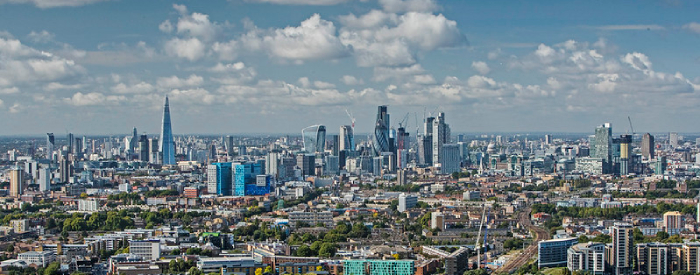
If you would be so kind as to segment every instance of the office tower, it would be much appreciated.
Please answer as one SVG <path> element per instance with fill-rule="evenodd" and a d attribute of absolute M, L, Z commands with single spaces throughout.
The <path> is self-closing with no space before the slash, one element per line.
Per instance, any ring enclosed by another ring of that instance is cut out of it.
<path fill-rule="evenodd" d="M 137 129 L 138 128 L 134 127 L 130 141 L 127 145 L 129 146 L 125 149 L 128 149 L 132 154 L 136 154 L 136 150 L 138 149 L 138 143 L 139 141 L 137 133 Z"/>
<path fill-rule="evenodd" d="M 612 245 L 610 263 L 613 268 L 612 273 L 614 275 L 631 275 L 632 273 L 633 246 L 633 229 L 632 225 L 625 223 L 616 223 L 611 227 L 612 239 Z"/>
<path fill-rule="evenodd" d="M 424 135 L 418 138 L 418 164 L 425 165 L 429 166 L 433 164 L 432 151 L 432 134 L 430 135 Z"/>
<path fill-rule="evenodd" d="M 567 256 L 569 248 L 578 243 L 577 238 L 562 238 L 560 239 L 554 239 L 541 241 L 537 244 L 538 246 L 538 251 L 537 256 L 538 268 L 550 267 L 567 266 Z"/>
<path fill-rule="evenodd" d="M 51 189 L 51 173 L 49 168 L 45 168 L 43 167 L 39 169 L 38 184 L 41 192 L 47 191 Z"/>
<path fill-rule="evenodd" d="M 464 136 L 463 134 L 459 134 L 458 136 L 457 134 L 457 142 L 463 142 L 465 141 Z"/>
<path fill-rule="evenodd" d="M 242 145 L 238 146 L 238 154 L 241 156 L 243 156 L 247 155 L 247 147 L 245 145 Z"/>
<path fill-rule="evenodd" d="M 377 115 L 375 128 L 372 142 L 374 154 L 376 156 L 380 156 L 382 152 L 390 152 L 389 137 L 390 116 L 387 112 L 387 106 L 383 105 L 384 106 L 378 106 L 378 111 Z"/>
<path fill-rule="evenodd" d="M 620 175 L 626 175 L 630 173 L 630 157 L 631 149 L 630 145 L 632 140 L 632 135 L 621 135 L 620 138 Z"/>
<path fill-rule="evenodd" d="M 671 211 L 663 214 L 663 224 L 665 232 L 671 235 L 679 234 L 684 227 L 682 219 L 682 214 L 677 211 Z"/>
<path fill-rule="evenodd" d="M 654 136 L 649 134 L 650 133 L 647 133 L 643 135 L 641 145 L 642 154 L 644 158 L 649 159 L 653 159 L 655 156 L 654 152 L 655 148 Z"/>
<path fill-rule="evenodd" d="M 424 136 L 432 136 L 433 132 L 433 123 L 435 119 L 434 117 L 426 117 L 424 123 Z"/>
<path fill-rule="evenodd" d="M 655 174 L 660 175 L 664 175 L 667 167 L 667 163 L 666 156 L 657 156 L 654 170 Z"/>
<path fill-rule="evenodd" d="M 408 209 L 415 207 L 418 201 L 418 197 L 417 196 L 407 195 L 403 193 L 402 192 L 399 196 L 398 208 L 397 208 L 399 212 L 404 212 Z"/>
<path fill-rule="evenodd" d="M 297 157 L 297 167 L 301 168 L 302 176 L 311 176 L 315 175 L 315 155 L 313 154 L 298 154 Z"/>
<path fill-rule="evenodd" d="M 443 144 L 441 151 L 442 156 L 441 157 L 442 160 L 441 165 L 441 174 L 451 174 L 455 172 L 461 172 L 461 160 L 460 149 L 458 144 Z"/>
<path fill-rule="evenodd" d="M 339 158 L 338 156 L 328 155 L 329 156 L 325 156 L 325 160 L 324 169 L 326 175 L 334 175 L 338 174 L 339 170 Z"/>
<path fill-rule="evenodd" d="M 18 197 L 22 195 L 23 191 L 23 185 L 22 172 L 20 168 L 18 167 L 13 167 L 10 171 L 10 196 L 13 197 Z"/>
<path fill-rule="evenodd" d="M 86 136 L 83 136 L 82 139 L 82 148 L 81 153 L 85 154 L 85 153 L 89 152 L 88 149 L 89 145 L 88 140 Z"/>
<path fill-rule="evenodd" d="M 55 138 L 53 133 L 47 133 L 47 137 L 46 154 L 46 159 L 51 160 L 53 160 L 53 153 L 55 146 Z"/>
<path fill-rule="evenodd" d="M 466 163 L 469 159 L 469 148 L 467 143 L 465 142 L 459 142 L 457 143 L 460 151 L 460 155 L 462 163 Z"/>
<path fill-rule="evenodd" d="M 158 143 L 158 138 L 154 137 L 149 140 L 149 162 L 155 164 L 160 164 L 160 155 L 158 151 L 159 150 Z"/>
<path fill-rule="evenodd" d="M 349 125 L 341 125 L 340 127 L 339 150 L 341 150 L 354 151 L 355 149 L 354 139 L 354 135 L 352 127 Z"/>
<path fill-rule="evenodd" d="M 67 147 L 68 147 L 67 151 L 68 153 L 72 153 L 73 152 L 73 148 L 75 140 L 74 135 L 72 133 L 68 133 L 70 134 L 67 134 Z"/>
<path fill-rule="evenodd" d="M 227 156 L 231 157 L 234 155 L 233 142 L 233 137 L 229 135 L 228 134 L 225 138 L 225 144 L 227 155 Z"/>
<path fill-rule="evenodd" d="M 149 142 L 147 135 L 141 135 L 138 142 L 138 149 L 139 159 L 140 161 L 149 162 L 150 160 L 149 153 L 150 149 Z"/>
<path fill-rule="evenodd" d="M 340 135 L 332 135 L 332 143 L 331 154 L 334 156 L 338 156 L 339 152 Z"/>
<path fill-rule="evenodd" d="M 238 163 L 233 165 L 234 174 L 233 195 L 237 196 L 256 195 L 263 195 L 269 193 L 270 189 L 271 177 L 266 175 L 262 175 L 262 168 L 261 163 L 246 162 L 244 163 Z M 263 176 L 258 180 L 258 175 Z"/>
<path fill-rule="evenodd" d="M 159 147 L 163 165 L 176 165 L 175 154 L 174 141 L 172 132 L 170 112 L 168 97 L 166 95 L 163 112 L 162 127 L 159 143 L 160 141 Z"/>
<path fill-rule="evenodd" d="M 215 144 L 213 143 L 212 142 L 209 146 L 208 158 L 211 160 L 216 160 L 217 158 L 217 149 Z"/>
<path fill-rule="evenodd" d="M 432 156 L 433 164 L 442 163 L 442 154 L 443 144 L 449 143 L 450 137 L 450 131 L 449 127 L 445 122 L 445 114 L 442 112 L 440 112 L 433 122 L 432 139 Z"/>
<path fill-rule="evenodd" d="M 70 160 L 71 156 L 71 155 L 66 152 L 63 152 L 59 161 L 60 182 L 65 183 L 69 183 L 70 179 L 73 175 L 73 168 Z"/>
<path fill-rule="evenodd" d="M 611 169 L 611 162 L 613 154 L 612 133 L 612 128 L 610 123 L 606 123 L 595 128 L 595 134 L 591 143 L 592 148 L 591 153 L 591 157 L 601 159 L 603 160 L 603 173 L 609 173 Z"/>
<path fill-rule="evenodd" d="M 679 146 L 679 136 L 677 132 L 673 132 L 669 133 L 669 145 L 673 148 L 675 148 Z"/>
<path fill-rule="evenodd" d="M 549 145 L 552 144 L 552 135 L 545 135 L 545 144 Z"/>
<path fill-rule="evenodd" d="M 320 153 L 324 152 L 326 130 L 325 126 L 321 125 L 314 125 L 302 129 L 302 136 L 304 147 L 304 151 L 309 154 Z"/>
<path fill-rule="evenodd" d="M 265 174 L 270 175 L 277 179 L 279 178 L 279 165 L 280 167 L 279 153 L 271 152 L 265 157 L 265 164 L 266 162 L 265 170 Z"/>
<path fill-rule="evenodd" d="M 222 196 L 228 196 L 232 195 L 233 181 L 233 165 L 229 161 L 224 163 L 213 163 L 207 166 L 207 191 L 211 194 L 215 193 Z"/>
<path fill-rule="evenodd" d="M 405 169 L 399 169 L 397 172 L 397 181 L 398 185 L 406 185 L 408 182 L 408 175 L 407 177 L 408 171 Z"/>
<path fill-rule="evenodd" d="M 82 156 L 83 148 L 82 138 L 75 138 L 73 145 L 73 150 L 72 152 L 74 157 L 79 158 Z"/>

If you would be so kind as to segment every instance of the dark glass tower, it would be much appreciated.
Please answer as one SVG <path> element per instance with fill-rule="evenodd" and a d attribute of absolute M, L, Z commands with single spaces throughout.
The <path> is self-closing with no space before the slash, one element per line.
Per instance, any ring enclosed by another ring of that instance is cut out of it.
<path fill-rule="evenodd" d="M 389 139 L 389 126 L 390 124 L 389 115 L 387 112 L 387 106 L 379 106 L 377 116 L 374 135 L 373 138 L 373 144 L 374 154 L 377 156 L 381 155 L 382 152 L 390 152 Z"/>
<path fill-rule="evenodd" d="M 159 142 L 160 153 L 162 154 L 162 165 L 172 165 L 176 164 L 175 160 L 174 143 L 172 132 L 171 123 L 169 104 L 168 98 L 166 95 L 165 100 L 163 115 L 161 136 Z"/>

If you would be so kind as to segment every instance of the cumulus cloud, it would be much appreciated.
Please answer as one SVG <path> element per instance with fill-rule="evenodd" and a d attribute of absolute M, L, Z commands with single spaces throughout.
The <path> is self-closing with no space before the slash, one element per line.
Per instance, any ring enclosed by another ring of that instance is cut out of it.
<path fill-rule="evenodd" d="M 68 98 L 64 98 L 64 102 L 71 105 L 78 106 L 93 106 L 112 105 L 116 105 L 127 99 L 123 96 L 109 95 L 105 95 L 101 93 L 96 92 L 86 93 L 76 92 L 73 96 Z"/>
<path fill-rule="evenodd" d="M 119 83 L 111 88 L 111 91 L 118 94 L 144 94 L 152 92 L 155 90 L 154 86 L 143 81 L 132 85 L 127 85 L 123 83 Z"/>
<path fill-rule="evenodd" d="M 482 61 L 473 61 L 471 67 L 475 70 L 479 73 L 479 74 L 484 75 L 488 74 L 490 71 L 489 65 Z"/>
<path fill-rule="evenodd" d="M 364 82 L 361 78 L 357 78 L 353 76 L 349 75 L 345 75 L 339 80 L 346 85 L 363 85 L 364 83 Z"/>
<path fill-rule="evenodd" d="M 165 46 L 165 50 L 167 54 L 181 58 L 184 58 L 190 61 L 195 61 L 201 59 L 205 54 L 206 48 L 204 43 L 197 38 L 192 38 L 186 39 L 174 38 L 166 42 Z"/>
<path fill-rule="evenodd" d="M 85 73 L 85 69 L 71 60 L 59 57 L 51 53 L 40 51 L 22 44 L 19 40 L 8 38 L 0 38 L 0 60 L 4 60 L 0 64 L 0 87 L 5 86 L 12 86 L 18 84 L 22 84 L 47 82 L 63 80 L 81 75 Z"/>
<path fill-rule="evenodd" d="M 243 41 L 249 49 L 260 49 L 266 52 L 273 57 L 292 60 L 298 60 L 302 61 L 307 60 L 334 59 L 345 57 L 349 54 L 349 49 L 340 41 L 336 35 L 336 28 L 332 22 L 322 19 L 319 14 L 314 14 L 309 18 L 301 22 L 300 26 L 296 27 L 289 26 L 285 28 L 266 31 L 260 31 L 256 33 L 251 32 Z"/>
<path fill-rule="evenodd" d="M 53 41 L 55 37 L 55 35 L 45 30 L 43 30 L 39 32 L 33 31 L 31 31 L 27 36 L 28 39 L 35 43 L 48 43 Z"/>

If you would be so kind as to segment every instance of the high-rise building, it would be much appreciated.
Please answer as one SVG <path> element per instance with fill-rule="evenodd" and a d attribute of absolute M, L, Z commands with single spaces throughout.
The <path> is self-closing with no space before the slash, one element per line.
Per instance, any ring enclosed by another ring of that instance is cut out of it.
<path fill-rule="evenodd" d="M 567 266 L 567 257 L 568 249 L 574 245 L 578 243 L 577 238 L 564 238 L 562 239 L 554 239 L 542 241 L 538 242 L 538 268 L 550 267 Z"/>
<path fill-rule="evenodd" d="M 71 157 L 70 154 L 63 152 L 59 161 L 60 182 L 65 183 L 69 183 L 70 179 L 73 175 L 73 168 L 72 164 L 70 160 Z"/>
<path fill-rule="evenodd" d="M 672 273 L 673 266 L 671 262 L 671 258 L 676 251 L 683 251 L 680 245 L 676 248 L 664 243 L 642 243 L 636 245 L 637 253 L 637 268 L 642 274 L 653 275 L 667 275 Z"/>
<path fill-rule="evenodd" d="M 72 153 L 73 152 L 73 148 L 75 140 L 74 135 L 72 133 L 68 133 L 67 136 L 67 151 L 68 153 Z"/>
<path fill-rule="evenodd" d="M 612 245 L 610 263 L 613 268 L 612 273 L 614 275 L 631 275 L 633 270 L 633 256 L 634 258 L 633 249 L 634 249 L 633 242 L 633 229 L 632 225 L 625 223 L 616 223 L 611 227 L 612 239 Z"/>
<path fill-rule="evenodd" d="M 441 111 L 433 122 L 432 139 L 432 156 L 433 164 L 438 163 L 442 164 L 442 154 L 443 144 L 449 143 L 450 137 L 450 131 L 449 127 L 445 122 L 445 114 Z"/>
<path fill-rule="evenodd" d="M 632 135 L 620 135 L 620 162 L 619 167 L 620 175 L 626 175 L 630 173 L 630 159 L 631 147 L 630 147 L 632 139 Z"/>
<path fill-rule="evenodd" d="M 227 156 L 232 157 L 234 153 L 233 144 L 233 137 L 229 135 L 225 137 L 225 144 L 227 155 Z"/>
<path fill-rule="evenodd" d="M 593 275 L 603 275 L 605 272 L 605 244 L 590 242 L 588 243 L 576 244 L 569 248 L 567 252 L 567 268 L 571 271 L 581 271 Z"/>
<path fill-rule="evenodd" d="M 677 132 L 673 132 L 669 133 L 669 145 L 674 148 L 678 147 L 679 145 L 679 136 Z"/>
<path fill-rule="evenodd" d="M 326 128 L 322 125 L 314 125 L 302 129 L 302 135 L 304 147 L 304 151 L 311 154 L 324 152 L 325 144 Z"/>
<path fill-rule="evenodd" d="M 655 148 L 654 136 L 648 133 L 647 133 L 642 136 L 641 146 L 642 156 L 647 159 L 653 159 L 655 156 L 654 152 Z"/>
<path fill-rule="evenodd" d="M 138 141 L 139 143 L 137 132 L 137 128 L 135 127 L 134 126 L 131 138 L 127 148 L 131 153 L 136 154 L 136 150 L 138 149 Z"/>
<path fill-rule="evenodd" d="M 263 195 L 270 192 L 270 181 L 271 177 L 264 175 L 265 179 L 258 180 L 258 175 L 262 175 L 262 168 L 261 163 L 247 162 L 239 163 L 233 165 L 234 173 L 234 180 L 233 187 L 234 185 L 233 195 L 237 196 L 256 195 Z"/>
<path fill-rule="evenodd" d="M 55 138 L 53 133 L 47 133 L 47 137 L 46 154 L 46 159 L 51 160 L 53 160 L 53 153 L 55 146 Z"/>
<path fill-rule="evenodd" d="M 387 105 L 378 106 L 378 111 L 377 115 L 375 128 L 372 143 L 375 156 L 379 156 L 383 152 L 390 152 L 389 135 L 390 120 L 390 116 L 387 112 Z"/>
<path fill-rule="evenodd" d="M 444 218 L 444 214 L 443 214 L 440 212 L 432 212 L 431 215 L 431 229 L 438 229 L 443 230 L 445 229 Z"/>
<path fill-rule="evenodd" d="M 353 128 L 349 125 L 341 125 L 339 134 L 340 138 L 339 143 L 339 150 L 344 150 L 351 151 L 355 150 L 354 137 Z"/>
<path fill-rule="evenodd" d="M 664 229 L 667 233 L 672 235 L 679 234 L 684 227 L 683 221 L 683 217 L 681 213 L 677 211 L 671 211 L 663 214 L 663 223 Z"/>
<path fill-rule="evenodd" d="M 603 173 L 608 173 L 611 169 L 611 162 L 613 153 L 612 134 L 612 127 L 610 123 L 606 123 L 595 128 L 595 134 L 594 138 L 591 143 L 591 157 L 601 159 L 603 160 Z"/>
<path fill-rule="evenodd" d="M 161 134 L 159 142 L 160 153 L 162 157 L 162 165 L 176 165 L 175 154 L 174 141 L 172 132 L 170 112 L 168 97 L 166 95 L 164 105 L 162 123 L 162 127 Z"/>
<path fill-rule="evenodd" d="M 39 172 L 38 183 L 40 190 L 40 191 L 44 192 L 50 190 L 51 188 L 51 176 L 50 169 L 48 168 L 43 168 L 43 167 L 39 169 Z"/>
<path fill-rule="evenodd" d="M 154 137 L 149 140 L 149 147 L 150 151 L 149 156 L 149 162 L 155 164 L 160 164 L 159 144 L 158 139 L 159 138 Z"/>
<path fill-rule="evenodd" d="M 265 169 L 265 173 L 272 176 L 276 179 L 280 178 L 279 177 L 279 172 L 280 160 L 279 153 L 271 152 L 266 156 L 265 161 L 266 165 Z"/>
<path fill-rule="evenodd" d="M 422 165 L 426 165 L 428 166 L 433 164 L 432 151 L 432 134 L 428 135 L 423 135 L 418 138 L 418 163 Z"/>
<path fill-rule="evenodd" d="M 149 153 L 150 149 L 149 142 L 147 135 L 141 135 L 138 144 L 139 144 L 138 149 L 139 155 L 139 159 L 140 161 L 149 162 L 150 160 Z"/>
<path fill-rule="evenodd" d="M 19 167 L 15 167 L 10 170 L 10 196 L 13 197 L 18 197 L 22 195 L 23 193 L 23 183 L 22 172 Z"/>
<path fill-rule="evenodd" d="M 656 160 L 655 165 L 654 173 L 658 175 L 664 175 L 667 168 L 667 161 L 666 156 L 657 156 Z"/>
<path fill-rule="evenodd" d="M 441 174 L 451 174 L 455 172 L 461 172 L 461 162 L 460 149 L 458 144 L 443 144 L 441 152 L 442 156 L 441 166 Z"/>
<path fill-rule="evenodd" d="M 232 163 L 228 162 L 221 163 L 215 163 L 208 165 L 207 174 L 208 181 L 207 188 L 209 193 L 215 190 L 215 194 L 223 196 L 228 196 L 232 195 L 233 181 L 234 176 L 233 173 L 233 167 Z"/>
<path fill-rule="evenodd" d="M 313 154 L 298 154 L 297 157 L 297 167 L 301 168 L 302 176 L 311 176 L 315 175 L 315 155 Z"/>

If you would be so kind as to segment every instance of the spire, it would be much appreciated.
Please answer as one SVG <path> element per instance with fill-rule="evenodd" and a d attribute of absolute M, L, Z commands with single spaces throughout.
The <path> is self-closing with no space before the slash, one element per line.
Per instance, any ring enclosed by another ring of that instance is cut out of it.
<path fill-rule="evenodd" d="M 169 101 L 166 94 L 164 105 L 162 123 L 162 129 L 160 138 L 159 143 L 159 150 L 162 155 L 162 164 L 167 165 L 172 165 L 176 164 L 175 162 L 174 141 L 172 133 L 171 120 L 170 114 Z"/>

